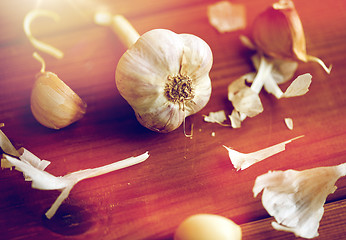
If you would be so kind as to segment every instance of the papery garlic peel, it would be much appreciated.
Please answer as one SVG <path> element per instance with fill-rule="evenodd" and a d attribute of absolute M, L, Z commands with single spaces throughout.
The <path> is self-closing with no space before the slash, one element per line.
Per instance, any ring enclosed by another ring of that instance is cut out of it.
<path fill-rule="evenodd" d="M 298 60 L 305 62 L 311 61 L 316 62 L 321 65 L 326 72 L 330 73 L 332 67 L 327 67 L 322 60 L 316 57 L 308 55 L 306 51 L 306 41 L 302 23 L 293 3 L 291 0 L 280 0 L 279 2 L 275 3 L 261 14 L 255 18 L 252 29 L 253 40 L 258 48 L 265 53 L 275 58 L 280 58 Z"/>
<path fill-rule="evenodd" d="M 280 171 L 272 171 L 257 177 L 253 188 L 254 198 L 263 190 L 262 199 L 262 204 L 269 214 L 274 217 L 277 222 L 272 222 L 272 225 L 275 229 L 293 232 L 296 236 L 310 239 L 318 236 L 318 230 L 319 224 L 324 212 L 323 206 L 328 195 L 334 192 L 337 188 L 334 183 L 341 177 L 346 176 L 346 163 L 335 166 L 314 168 L 301 171 L 292 170 Z"/>
<path fill-rule="evenodd" d="M 207 43 L 200 38 L 190 34 L 177 34 L 169 30 L 163 29 L 154 29 L 136 38 L 136 32 L 130 24 L 118 15 L 101 19 L 102 15 L 96 14 L 97 17 L 96 22 L 103 25 L 109 24 L 120 38 L 125 45 L 129 48 L 120 59 L 117 66 L 115 76 L 117 88 L 126 101 L 131 105 L 139 122 L 144 126 L 151 130 L 163 133 L 171 132 L 185 122 L 185 118 L 201 110 L 208 103 L 211 93 L 211 82 L 209 76 L 209 72 L 213 63 L 213 59 L 211 50 Z"/>

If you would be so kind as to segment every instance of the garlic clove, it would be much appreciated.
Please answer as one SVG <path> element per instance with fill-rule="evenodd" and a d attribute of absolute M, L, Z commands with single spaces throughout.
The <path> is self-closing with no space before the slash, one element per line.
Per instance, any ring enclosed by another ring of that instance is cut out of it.
<path fill-rule="evenodd" d="M 242 236 L 242 232 L 241 227 L 229 219 L 220 215 L 203 213 L 201 214 L 196 214 L 188 217 L 181 222 L 177 228 L 174 234 L 174 240 L 241 240 Z"/>
<path fill-rule="evenodd" d="M 291 0 L 279 0 L 279 2 L 273 4 L 273 5 L 256 17 L 253 24 L 252 33 L 254 41 L 258 49 L 271 57 L 295 60 L 299 60 L 305 62 L 316 62 L 329 74 L 332 67 L 327 67 L 322 60 L 316 57 L 308 55 L 306 51 L 306 42 L 302 23 L 293 3 Z"/>
<path fill-rule="evenodd" d="M 136 113 L 136 118 L 142 125 L 151 130 L 163 133 L 167 133 L 172 131 L 179 127 L 183 123 L 185 116 L 183 111 L 181 111 L 179 105 L 171 103 L 167 103 L 165 104 L 161 104 L 154 108 L 150 108 L 150 111 L 144 112 L 140 111 Z"/>
<path fill-rule="evenodd" d="M 212 66 L 213 62 L 213 58 L 211 49 L 205 41 L 198 37 L 191 34 L 179 34 L 183 41 L 184 45 L 184 52 L 182 60 L 180 74 L 184 76 L 188 76 L 198 82 L 199 78 L 205 75 L 208 75 Z"/>
<path fill-rule="evenodd" d="M 276 58 L 280 58 L 306 60 L 306 46 L 304 32 L 299 16 L 294 7 L 293 2 L 284 0 L 285 1 L 280 1 L 267 9 L 257 17 L 254 21 L 252 32 L 255 43 L 262 51 L 271 56 Z"/>
<path fill-rule="evenodd" d="M 82 99 L 55 74 L 51 72 L 38 73 L 31 94 L 31 110 L 36 120 L 46 127 L 54 129 L 59 129 L 65 127 L 82 118 L 86 111 L 86 103 L 84 103 Z"/>

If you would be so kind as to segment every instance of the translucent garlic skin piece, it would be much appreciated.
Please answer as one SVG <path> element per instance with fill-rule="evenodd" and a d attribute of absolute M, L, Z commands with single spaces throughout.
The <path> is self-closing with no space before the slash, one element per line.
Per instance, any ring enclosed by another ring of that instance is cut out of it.
<path fill-rule="evenodd" d="M 161 29 L 154 29 L 142 35 L 135 44 L 128 49 L 121 58 L 117 66 L 115 79 L 117 87 L 120 93 L 131 106 L 135 112 L 138 121 L 144 126 L 154 131 L 165 133 L 172 131 L 179 127 L 187 116 L 191 115 L 201 110 L 208 103 L 211 93 L 211 82 L 209 76 L 209 72 L 211 68 L 213 59 L 211 50 L 207 43 L 195 36 L 190 34 L 177 34 L 169 30 Z"/>
<path fill-rule="evenodd" d="M 341 177 L 346 175 L 346 163 L 336 166 L 315 168 L 302 171 L 291 170 L 281 171 L 271 171 L 258 177 L 253 188 L 254 198 L 263 190 L 262 199 L 262 204 L 269 214 L 274 217 L 277 222 L 273 222 L 272 225 L 275 229 L 292 232 L 297 236 L 310 239 L 318 236 L 318 230 L 319 224 L 324 212 L 323 206 L 328 195 L 336 190 L 335 182 Z"/>

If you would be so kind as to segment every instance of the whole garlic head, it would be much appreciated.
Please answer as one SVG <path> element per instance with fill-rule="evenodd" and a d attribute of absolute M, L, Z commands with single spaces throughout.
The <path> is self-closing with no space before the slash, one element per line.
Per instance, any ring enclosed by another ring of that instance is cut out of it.
<path fill-rule="evenodd" d="M 211 93 L 211 83 L 209 75 L 213 60 L 212 53 L 210 48 L 207 43 L 198 37 L 190 34 L 177 34 L 169 30 L 161 29 L 156 29 L 143 34 L 124 54 L 119 61 L 116 71 L 116 84 L 120 93 L 131 106 L 135 112 L 138 121 L 144 126 L 154 131 L 165 133 L 172 131 L 179 127 L 187 116 L 191 115 L 201 110 L 208 103 Z"/>

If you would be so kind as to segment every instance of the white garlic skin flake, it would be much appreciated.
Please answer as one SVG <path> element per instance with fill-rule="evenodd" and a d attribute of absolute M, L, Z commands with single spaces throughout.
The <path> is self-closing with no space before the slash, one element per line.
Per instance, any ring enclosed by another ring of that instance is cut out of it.
<path fill-rule="evenodd" d="M 198 37 L 190 34 L 177 34 L 169 30 L 161 29 L 154 29 L 142 35 L 135 44 L 130 47 L 123 55 L 119 61 L 116 72 L 116 84 L 120 93 L 133 109 L 139 122 L 144 126 L 154 131 L 165 133 L 173 131 L 181 125 L 186 117 L 191 115 L 199 111 L 208 103 L 211 93 L 211 83 L 209 74 L 213 61 L 212 53 L 210 48 L 207 43 Z"/>

